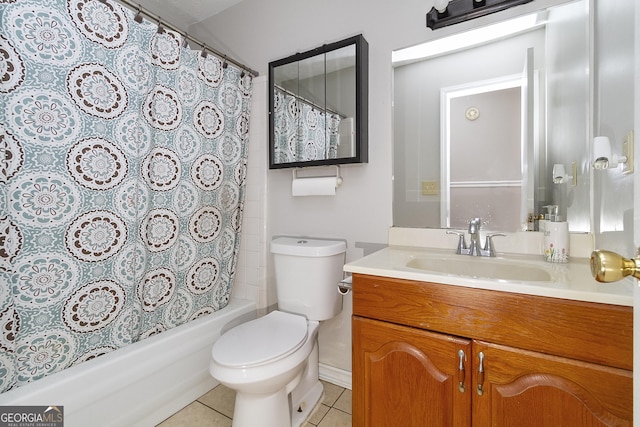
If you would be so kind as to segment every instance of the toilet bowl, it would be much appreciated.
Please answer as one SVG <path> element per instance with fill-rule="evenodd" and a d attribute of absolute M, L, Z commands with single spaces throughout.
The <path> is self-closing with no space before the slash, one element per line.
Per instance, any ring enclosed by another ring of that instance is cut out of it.
<path fill-rule="evenodd" d="M 289 237 L 277 237 L 271 243 L 271 251 L 274 256 L 278 309 L 262 317 L 232 328 L 219 338 L 213 346 L 209 368 L 210 374 L 222 384 L 237 392 L 232 427 L 299 427 L 320 400 L 323 393 L 323 387 L 318 375 L 319 363 L 317 335 L 320 322 L 332 318 L 341 311 L 342 298 L 337 291 L 337 283 L 341 280 L 347 243 L 343 241 Z"/>
<path fill-rule="evenodd" d="M 284 427 L 296 425 L 291 416 L 289 395 L 300 383 L 309 383 L 308 379 L 313 377 L 313 366 L 317 366 L 317 333 L 320 322 L 307 320 L 302 316 L 278 311 L 274 311 L 267 315 L 243 324 L 227 332 L 214 344 L 209 368 L 211 375 L 224 385 L 236 391 L 236 399 L 233 420 L 233 427 L 259 426 L 264 427 Z M 322 388 L 312 385 L 311 390 L 304 390 L 301 394 L 311 394 L 307 400 L 313 400 L 316 394 L 316 402 L 303 400 L 293 404 L 300 423 L 304 420 L 322 394 Z"/>

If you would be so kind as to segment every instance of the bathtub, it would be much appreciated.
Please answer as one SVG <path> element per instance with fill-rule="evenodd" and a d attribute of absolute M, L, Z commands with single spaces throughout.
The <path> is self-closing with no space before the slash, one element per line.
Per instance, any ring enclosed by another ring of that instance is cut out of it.
<path fill-rule="evenodd" d="M 0 406 L 11 405 L 60 405 L 64 406 L 64 427 L 111 426 L 154 426 L 182 408 L 218 384 L 210 375 L 208 370 L 211 347 L 217 338 L 229 328 L 256 317 L 256 307 L 253 301 L 232 299 L 224 309 L 126 347 L 49 376 L 30 384 L 0 394 Z"/>

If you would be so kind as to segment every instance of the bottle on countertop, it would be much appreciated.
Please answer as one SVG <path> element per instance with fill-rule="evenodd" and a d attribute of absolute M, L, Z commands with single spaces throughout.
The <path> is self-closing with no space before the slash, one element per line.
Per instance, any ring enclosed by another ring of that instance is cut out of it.
<path fill-rule="evenodd" d="M 539 231 L 543 232 L 543 234 L 545 233 L 546 229 L 546 224 L 550 221 L 550 217 L 552 213 L 553 210 L 557 216 L 558 206 L 556 205 L 546 205 L 542 207 L 544 213 L 539 221 Z"/>
<path fill-rule="evenodd" d="M 530 212 L 528 215 L 527 222 L 527 231 L 534 231 L 535 229 L 535 214 Z"/>
<path fill-rule="evenodd" d="M 558 212 L 558 205 L 551 205 L 547 207 L 549 211 L 549 219 L 544 221 L 544 244 L 543 253 L 545 261 L 555 263 L 568 263 L 569 259 L 569 242 L 568 223 L 562 219 Z"/>
<path fill-rule="evenodd" d="M 540 227 L 544 225 L 542 223 L 544 220 L 544 214 L 540 214 L 536 216 L 534 222 L 534 231 L 545 231 Z"/>

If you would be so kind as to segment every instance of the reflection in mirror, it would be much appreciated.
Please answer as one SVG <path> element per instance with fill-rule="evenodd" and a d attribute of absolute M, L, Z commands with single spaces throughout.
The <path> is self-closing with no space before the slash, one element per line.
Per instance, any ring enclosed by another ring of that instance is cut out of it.
<path fill-rule="evenodd" d="M 367 162 L 367 43 L 361 35 L 270 63 L 270 169 L 279 168 Z"/>
<path fill-rule="evenodd" d="M 356 69 L 356 62 L 355 45 L 327 52 L 325 56 L 327 69 L 326 90 L 326 103 L 328 111 L 341 111 L 338 121 L 336 151 L 333 158 L 350 158 L 356 156 L 355 134 L 356 100 L 356 84 L 352 85 L 352 74 Z"/>
<path fill-rule="evenodd" d="M 471 217 L 482 217 L 486 229 L 505 231 L 525 230 L 528 213 L 541 214 L 543 205 L 558 204 L 563 217 L 568 219 L 571 231 L 590 231 L 588 152 L 589 130 L 589 18 L 587 0 L 577 0 L 548 8 L 533 15 L 533 25 L 478 45 L 452 48 L 428 57 L 407 57 L 413 48 L 394 51 L 394 175 L 393 226 L 467 229 L 465 225 Z M 520 98 L 512 100 L 518 107 L 479 105 L 488 100 L 452 96 L 456 91 L 518 75 L 520 82 L 514 87 Z M 552 183 L 551 169 L 554 163 L 569 164 L 578 164 L 578 185 Z M 454 114 L 453 98 L 458 98 L 460 111 Z M 451 146 L 451 138 L 458 134 L 460 141 Z M 492 134 L 482 135 L 480 129 L 492 130 Z"/>
<path fill-rule="evenodd" d="M 442 111 L 441 148 L 441 227 L 465 228 L 469 220 L 467 212 L 472 212 L 480 218 L 490 219 L 494 229 L 507 230 L 518 230 L 522 221 L 522 211 L 533 210 L 532 201 L 527 200 L 525 185 L 526 135 L 523 131 L 522 104 L 527 102 L 522 93 L 525 79 L 520 74 L 496 80 L 477 82 L 441 90 Z M 523 206 L 522 201 L 531 202 Z M 486 206 L 492 207 L 490 212 Z"/>

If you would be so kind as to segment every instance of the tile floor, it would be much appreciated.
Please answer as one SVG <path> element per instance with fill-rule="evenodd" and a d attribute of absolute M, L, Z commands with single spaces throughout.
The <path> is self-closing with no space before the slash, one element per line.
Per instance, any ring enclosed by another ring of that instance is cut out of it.
<path fill-rule="evenodd" d="M 230 427 L 234 409 L 235 393 L 226 387 L 219 385 L 196 400 L 157 426 L 158 427 Z M 351 390 L 323 381 L 325 395 L 322 402 L 313 412 L 303 427 L 351 427 Z"/>

